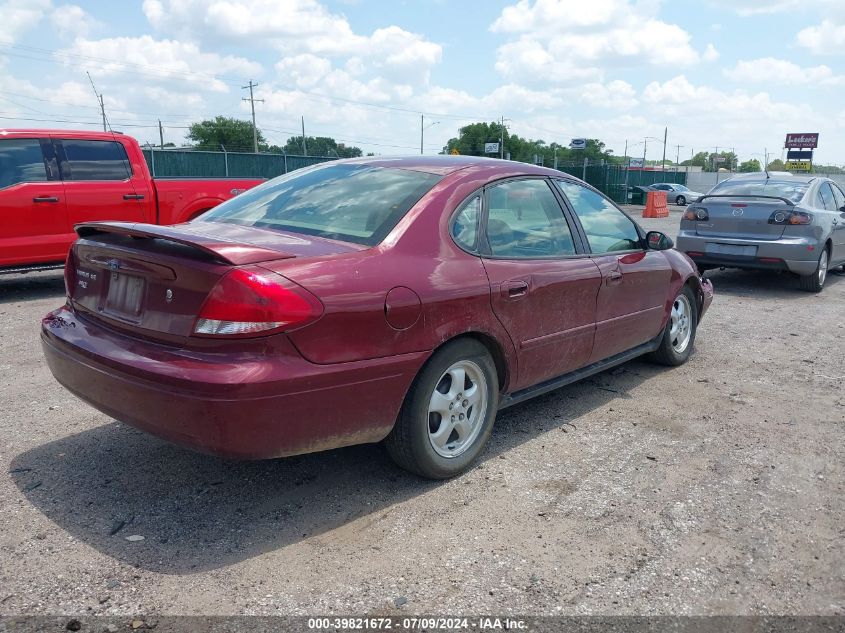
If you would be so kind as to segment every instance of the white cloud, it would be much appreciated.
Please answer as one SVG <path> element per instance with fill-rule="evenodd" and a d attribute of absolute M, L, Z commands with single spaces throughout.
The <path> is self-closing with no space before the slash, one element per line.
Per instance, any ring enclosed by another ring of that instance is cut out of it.
<path fill-rule="evenodd" d="M 580 98 L 589 105 L 618 110 L 624 110 L 632 108 L 638 104 L 636 91 L 632 85 L 622 80 L 615 80 L 606 84 L 596 83 L 590 83 L 582 87 Z"/>
<path fill-rule="evenodd" d="M 139 37 L 119 37 L 96 40 L 77 39 L 72 46 L 60 52 L 72 59 L 80 58 L 93 60 L 96 64 L 96 76 L 114 76 L 127 77 L 130 82 L 133 70 L 143 75 L 143 83 L 171 81 L 176 80 L 218 92 L 229 91 L 229 86 L 217 76 L 229 74 L 241 77 L 254 77 L 261 73 L 261 65 L 244 58 L 201 51 L 196 44 L 171 40 L 156 40 L 147 34 Z"/>
<path fill-rule="evenodd" d="M 498 51 L 496 69 L 507 78 L 514 80 L 547 77 L 551 81 L 590 77 L 602 78 L 604 67 L 612 63 L 630 66 L 645 64 L 661 64 L 689 65 L 700 61 L 701 55 L 692 47 L 690 34 L 679 26 L 656 19 L 656 3 L 641 2 L 637 3 L 627 0 L 594 0 L 590 2 L 575 3 L 564 0 L 519 0 L 516 4 L 506 7 L 490 27 L 491 31 L 517 38 L 502 45 Z M 716 51 L 709 48 L 706 54 L 710 60 Z"/>
<path fill-rule="evenodd" d="M 50 13 L 50 22 L 62 37 L 71 39 L 79 37 L 87 37 L 92 29 L 101 26 L 99 22 L 77 5 L 61 5 L 53 9 Z"/>
<path fill-rule="evenodd" d="M 720 56 L 719 52 L 717 50 L 712 43 L 708 43 L 708 44 L 702 57 L 703 61 L 712 62 L 718 60 Z"/>
<path fill-rule="evenodd" d="M 845 54 L 845 10 L 837 19 L 825 19 L 820 24 L 802 29 L 797 35 L 796 39 L 799 46 L 806 48 L 814 54 Z"/>
<path fill-rule="evenodd" d="M 50 0 L 8 0 L 0 3 L 0 14 L 3 24 L 3 39 L 12 43 L 16 42 L 20 36 L 37 25 L 42 19 L 51 6 Z"/>
<path fill-rule="evenodd" d="M 738 83 L 763 83 L 768 84 L 826 86 L 845 84 L 845 75 L 835 75 L 832 69 L 825 65 L 821 65 L 813 67 L 802 67 L 790 61 L 769 57 L 738 62 L 735 67 L 723 71 L 728 78 Z"/>
<path fill-rule="evenodd" d="M 427 83 L 432 67 L 441 61 L 443 46 L 395 25 L 377 29 L 368 35 L 355 33 L 345 17 L 331 12 L 316 0 L 220 0 L 209 2 L 205 0 L 145 0 L 143 10 L 150 23 L 158 30 L 201 42 L 218 44 L 222 41 L 242 45 L 272 47 L 288 57 L 305 53 L 328 58 L 342 57 L 355 59 L 374 73 L 393 79 L 416 83 Z"/>

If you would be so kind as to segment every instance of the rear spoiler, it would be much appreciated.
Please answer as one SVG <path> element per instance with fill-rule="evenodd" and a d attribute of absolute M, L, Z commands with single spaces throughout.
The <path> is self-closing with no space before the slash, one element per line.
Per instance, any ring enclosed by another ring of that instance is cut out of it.
<path fill-rule="evenodd" d="M 700 202 L 708 198 L 729 198 L 733 199 L 740 198 L 744 199 L 753 198 L 761 198 L 779 200 L 790 206 L 795 206 L 795 202 L 789 200 L 785 198 L 776 196 L 760 195 L 745 195 L 711 194 L 699 197 L 695 202 Z"/>
<path fill-rule="evenodd" d="M 293 258 L 295 255 L 255 245 L 224 240 L 204 234 L 189 225 L 173 226 L 163 226 L 140 223 L 114 222 L 90 222 L 75 225 L 74 229 L 80 238 L 88 238 L 104 234 L 114 234 L 142 239 L 158 239 L 189 246 L 210 256 L 219 262 L 232 265 L 246 265 L 271 260 Z"/>

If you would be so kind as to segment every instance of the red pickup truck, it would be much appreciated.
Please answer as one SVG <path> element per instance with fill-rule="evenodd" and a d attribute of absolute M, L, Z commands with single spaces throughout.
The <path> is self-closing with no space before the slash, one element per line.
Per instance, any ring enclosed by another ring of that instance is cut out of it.
<path fill-rule="evenodd" d="M 73 227 L 78 223 L 99 220 L 115 220 L 160 224 L 174 224 L 186 221 L 263 181 L 258 179 L 152 179 L 137 140 L 119 133 L 49 130 L 0 130 L 0 274 L 57 267 L 63 264 L 69 247 L 76 237 Z"/>

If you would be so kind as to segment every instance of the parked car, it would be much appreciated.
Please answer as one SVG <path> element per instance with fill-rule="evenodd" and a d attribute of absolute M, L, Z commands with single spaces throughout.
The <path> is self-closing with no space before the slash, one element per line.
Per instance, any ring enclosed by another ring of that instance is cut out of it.
<path fill-rule="evenodd" d="M 49 130 L 0 130 L 0 244 L 0 274 L 62 267 L 69 247 L 76 237 L 73 228 L 75 224 L 88 221 L 115 220 L 161 224 L 174 224 L 188 220 L 262 181 L 257 179 L 152 179 L 137 140 L 119 133 Z"/>
<path fill-rule="evenodd" d="M 719 184 L 687 209 L 682 219 L 677 241 L 678 247 L 695 261 L 701 271 L 716 267 L 725 267 L 782 270 L 797 274 L 802 289 L 813 292 L 821 291 L 830 268 L 845 263 L 845 194 L 835 182 L 825 177 L 791 175 L 785 172 L 739 175 Z"/>
<path fill-rule="evenodd" d="M 703 193 L 692 191 L 684 185 L 671 183 L 657 183 L 652 185 L 655 190 L 667 191 L 667 201 L 673 202 L 677 205 L 682 206 L 694 201 L 703 195 Z"/>
<path fill-rule="evenodd" d="M 646 232 L 598 191 L 578 180 L 551 169 L 495 159 L 445 156 L 341 161 L 300 170 L 270 181 L 224 203 L 192 222 L 170 227 L 114 222 L 81 224 L 66 267 L 68 302 L 43 318 L 42 339 L 48 366 L 61 384 L 108 415 L 179 444 L 234 458 L 270 458 L 383 440 L 394 460 L 405 468 L 431 478 L 445 478 L 463 471 L 479 456 L 490 434 L 497 411 L 645 354 L 666 366 L 684 363 L 692 351 L 698 324 L 714 297 L 711 283 L 698 277 L 693 263 L 661 232 Z"/>

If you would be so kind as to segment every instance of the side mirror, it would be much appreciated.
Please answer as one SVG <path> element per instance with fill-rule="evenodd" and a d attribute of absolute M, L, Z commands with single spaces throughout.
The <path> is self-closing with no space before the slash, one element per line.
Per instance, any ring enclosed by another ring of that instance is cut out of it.
<path fill-rule="evenodd" d="M 667 250 L 673 248 L 674 244 L 673 240 L 661 232 L 657 231 L 649 231 L 646 235 L 646 240 L 649 250 Z"/>

